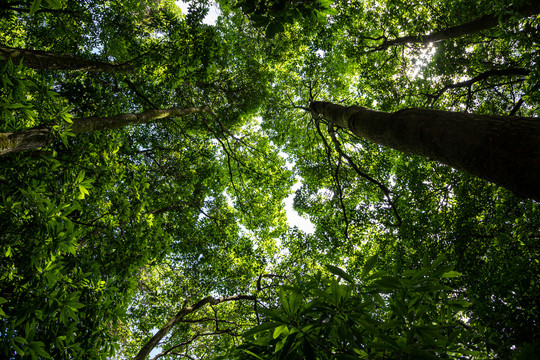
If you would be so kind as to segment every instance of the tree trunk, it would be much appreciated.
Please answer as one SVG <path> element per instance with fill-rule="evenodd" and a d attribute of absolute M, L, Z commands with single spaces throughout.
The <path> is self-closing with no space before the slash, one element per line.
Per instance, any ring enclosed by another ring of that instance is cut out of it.
<path fill-rule="evenodd" d="M 40 50 L 32 50 L 8 47 L 0 45 L 0 55 L 6 60 L 11 59 L 13 63 L 17 64 L 22 61 L 23 65 L 30 68 L 44 70 L 68 70 L 92 72 L 126 73 L 132 70 L 131 66 L 127 64 L 117 64 L 87 59 L 83 57 L 69 54 L 58 53 Z"/>
<path fill-rule="evenodd" d="M 356 135 L 381 145 L 390 147 L 406 153 L 420 155 L 500 185 L 514 192 L 518 195 L 540 201 L 540 119 L 536 118 L 505 116 L 492 116 L 410 108 L 391 113 L 375 111 L 358 106 L 346 107 L 326 102 L 312 102 L 310 109 L 314 116 L 321 115 L 336 126 L 350 130 Z"/>
<path fill-rule="evenodd" d="M 90 117 L 73 119 L 73 122 L 69 131 L 75 134 L 91 132 L 101 130 L 109 130 L 119 128 L 128 125 L 137 125 L 152 122 L 163 118 L 172 117 L 182 117 L 190 114 L 201 113 L 208 111 L 207 107 L 199 108 L 192 107 L 180 110 L 176 108 L 152 110 L 148 110 L 138 114 L 127 113 L 108 117 Z M 11 133 L 0 133 L 0 156 L 6 154 L 19 152 L 27 150 L 40 148 L 48 145 L 51 139 L 51 129 L 42 127 L 38 127 Z"/>
<path fill-rule="evenodd" d="M 179 322 L 187 315 L 194 312 L 200 308 L 207 304 L 216 305 L 223 302 L 245 300 L 256 300 L 256 297 L 251 295 L 235 295 L 228 297 L 214 298 L 209 296 L 194 304 L 193 306 L 184 308 L 177 313 L 174 317 L 170 319 L 168 323 L 164 326 L 145 344 L 134 358 L 133 360 L 145 360 L 150 353 L 159 343 L 164 336 Z"/>
<path fill-rule="evenodd" d="M 449 39 L 461 37 L 472 34 L 498 26 L 500 22 L 508 21 L 509 15 L 504 15 L 500 17 L 498 13 L 492 13 L 473 20 L 467 23 L 462 24 L 444 29 L 427 35 L 409 36 L 400 37 L 393 40 L 386 40 L 379 46 L 375 49 L 376 51 L 388 49 L 389 47 L 397 45 L 402 45 L 410 43 L 416 43 L 425 44 L 437 42 Z M 520 9 L 519 12 L 523 17 L 527 17 L 536 14 L 540 11 L 540 7 L 537 5 L 529 5 Z"/>

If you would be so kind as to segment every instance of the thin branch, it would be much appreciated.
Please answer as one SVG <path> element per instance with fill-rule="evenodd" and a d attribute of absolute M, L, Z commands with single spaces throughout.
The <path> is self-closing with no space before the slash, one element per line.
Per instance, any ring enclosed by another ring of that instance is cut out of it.
<path fill-rule="evenodd" d="M 388 202 L 392 209 L 397 220 L 397 224 L 394 226 L 401 226 L 402 220 L 398 212 L 394 202 L 390 195 L 391 195 L 391 191 L 383 184 L 369 175 L 361 171 L 352 158 L 343 152 L 341 145 L 339 141 L 336 137 L 334 127 L 332 124 L 329 124 L 328 130 L 337 151 L 340 156 L 346 159 L 350 166 L 354 169 L 357 174 L 375 185 L 383 192 Z"/>
<path fill-rule="evenodd" d="M 233 301 L 249 300 L 256 301 L 256 297 L 252 295 L 235 295 L 233 296 L 216 298 L 209 296 L 197 302 L 191 306 L 183 308 L 172 318 L 145 344 L 134 358 L 134 360 L 145 360 L 153 349 L 157 346 L 163 337 L 168 334 L 173 327 L 184 319 L 184 317 L 194 312 L 208 304 L 212 305 L 216 305 L 224 302 Z"/>
<path fill-rule="evenodd" d="M 381 51 L 397 45 L 404 45 L 413 43 L 422 44 L 434 43 L 450 39 L 457 38 L 472 34 L 498 26 L 499 24 L 508 20 L 512 15 L 505 15 L 501 16 L 497 13 L 492 13 L 475 19 L 467 23 L 449 27 L 448 28 L 425 35 L 413 35 L 401 37 L 391 40 L 386 39 L 384 36 L 377 38 L 371 38 L 371 40 L 375 40 L 384 39 L 383 43 L 371 50 L 371 52 Z M 538 13 L 540 9 L 537 5 L 529 5 L 517 10 L 524 18 Z"/>
<path fill-rule="evenodd" d="M 521 107 L 523 103 L 523 99 L 521 97 L 518 102 L 515 105 L 509 114 L 509 116 L 514 116 Z"/>
<path fill-rule="evenodd" d="M 136 95 L 142 99 L 147 103 L 154 109 L 158 109 L 159 107 L 157 106 L 143 94 L 139 91 L 138 90 L 134 84 L 129 80 L 128 79 L 124 79 L 124 81 L 128 86 Z"/>
<path fill-rule="evenodd" d="M 445 85 L 444 87 L 433 94 L 428 94 L 428 97 L 430 98 L 432 106 L 447 90 L 452 89 L 467 87 L 470 89 L 474 84 L 480 81 L 485 80 L 491 77 L 498 76 L 527 75 L 531 72 L 529 70 L 521 68 L 508 68 L 506 69 L 492 69 L 479 74 L 471 79 L 456 83 L 450 84 Z"/>
<path fill-rule="evenodd" d="M 198 333 L 194 335 L 188 340 L 182 343 L 176 345 L 170 348 L 165 351 L 158 354 L 151 360 L 155 360 L 163 356 L 171 354 L 180 355 L 191 359 L 190 355 L 184 354 L 179 354 L 172 351 L 181 347 L 189 345 L 194 342 L 197 338 L 205 336 L 212 336 L 217 335 L 228 334 L 234 336 L 240 336 L 228 329 L 226 330 L 220 330 L 212 332 L 204 333 Z"/>

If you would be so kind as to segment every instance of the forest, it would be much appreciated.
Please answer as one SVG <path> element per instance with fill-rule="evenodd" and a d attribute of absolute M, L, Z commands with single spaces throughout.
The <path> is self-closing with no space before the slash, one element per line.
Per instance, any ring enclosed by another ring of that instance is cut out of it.
<path fill-rule="evenodd" d="M 7 359 L 337 359 L 539 359 L 540 342 L 540 4 L 532 0 L 204 0 L 1 0 L 0 9 L 0 357 Z"/>

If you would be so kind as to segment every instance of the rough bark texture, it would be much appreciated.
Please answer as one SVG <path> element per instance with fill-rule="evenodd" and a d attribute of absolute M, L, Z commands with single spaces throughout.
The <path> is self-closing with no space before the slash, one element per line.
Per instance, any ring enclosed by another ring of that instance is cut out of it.
<path fill-rule="evenodd" d="M 12 133 L 0 133 L 0 156 L 3 155 L 14 152 L 19 152 L 43 147 L 47 145 L 51 134 L 49 128 L 34 128 Z"/>
<path fill-rule="evenodd" d="M 5 59 L 11 59 L 13 63 L 18 64 L 22 61 L 24 66 L 35 69 L 48 70 L 68 70 L 92 72 L 99 72 L 122 73 L 128 72 L 132 70 L 131 66 L 124 64 L 117 64 L 87 59 L 83 57 L 70 54 L 65 54 L 39 50 L 32 50 L 7 47 L 0 44 L 0 55 Z"/>
<path fill-rule="evenodd" d="M 531 198 L 540 201 L 540 119 L 536 118 L 505 116 L 489 116 L 450 112 L 437 110 L 414 109 L 406 109 L 393 113 L 380 112 L 357 106 L 346 107 L 326 102 L 314 102 L 311 106 L 312 113 L 317 116 L 322 115 L 336 126 L 350 130 L 356 135 L 381 145 L 390 147 L 406 153 L 420 155 L 442 163 L 505 187 L 520 196 Z"/>
<path fill-rule="evenodd" d="M 78 118 L 74 119 L 69 132 L 76 134 L 96 131 L 101 130 L 109 130 L 119 128 L 128 125 L 137 125 L 152 122 L 163 118 L 172 117 L 180 117 L 196 113 L 202 113 L 209 110 L 206 108 L 193 108 L 180 109 L 174 108 L 166 109 L 148 110 L 138 114 L 127 113 L 108 117 L 96 117 Z M 24 130 L 12 133 L 0 133 L 0 156 L 6 154 L 19 152 L 43 147 L 47 145 L 51 139 L 51 130 L 47 128 L 39 127 Z"/>
<path fill-rule="evenodd" d="M 504 22 L 510 17 L 507 15 L 500 18 L 496 12 L 492 14 L 489 14 L 460 25 L 454 26 L 426 35 L 410 36 L 406 36 L 391 40 L 386 41 L 376 48 L 376 50 L 384 50 L 392 46 L 410 43 L 418 43 L 425 44 L 437 42 L 448 39 L 457 38 L 472 34 L 495 27 L 499 25 L 499 21 Z M 536 14 L 540 12 L 540 6 L 536 5 L 529 5 L 520 9 L 519 12 L 523 17 L 527 17 Z"/>
<path fill-rule="evenodd" d="M 257 297 L 250 295 L 235 295 L 235 296 L 215 298 L 209 296 L 194 304 L 193 306 L 184 308 L 177 313 L 174 317 L 170 319 L 168 323 L 164 326 L 145 344 L 134 358 L 134 360 L 144 360 L 159 343 L 163 337 L 167 335 L 170 330 L 187 315 L 197 310 L 207 304 L 215 305 L 223 302 L 243 300 L 255 300 Z"/>

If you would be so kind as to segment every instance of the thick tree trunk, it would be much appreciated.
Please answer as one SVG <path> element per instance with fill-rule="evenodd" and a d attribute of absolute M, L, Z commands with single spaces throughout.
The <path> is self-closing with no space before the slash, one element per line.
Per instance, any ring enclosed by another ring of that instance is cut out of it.
<path fill-rule="evenodd" d="M 152 122 L 163 118 L 172 117 L 182 117 L 190 114 L 207 112 L 208 108 L 193 108 L 180 109 L 174 108 L 166 109 L 148 110 L 138 114 L 127 113 L 108 117 L 98 117 L 74 118 L 69 132 L 76 134 L 96 131 L 101 130 L 109 130 L 119 128 L 128 125 L 134 125 Z M 0 133 L 0 156 L 6 154 L 19 152 L 27 150 L 40 148 L 48 145 L 51 139 L 51 129 L 42 127 L 38 127 L 11 133 Z"/>
<path fill-rule="evenodd" d="M 194 304 L 193 306 L 184 308 L 177 313 L 174 317 L 170 319 L 168 323 L 164 326 L 145 344 L 134 358 L 133 360 L 144 360 L 159 343 L 164 336 L 167 335 L 170 330 L 187 315 L 194 312 L 200 308 L 207 304 L 216 305 L 223 302 L 245 300 L 256 300 L 256 297 L 251 295 L 236 295 L 234 296 L 217 298 L 207 297 Z"/>
<path fill-rule="evenodd" d="M 427 35 L 407 36 L 385 41 L 374 50 L 385 50 L 392 46 L 413 43 L 428 44 L 454 38 L 457 38 L 472 34 L 498 26 L 500 22 L 506 21 L 509 17 L 509 15 L 499 17 L 499 14 L 493 13 L 494 14 L 489 14 L 460 25 L 450 27 Z M 540 13 L 540 6 L 536 5 L 529 5 L 520 9 L 519 12 L 523 17 L 527 17 L 536 14 Z"/>
<path fill-rule="evenodd" d="M 357 106 L 346 107 L 326 102 L 313 102 L 310 107 L 314 116 L 321 115 L 338 127 L 348 129 L 356 135 L 381 145 L 391 147 L 403 152 L 423 156 L 503 186 L 519 195 L 540 201 L 540 118 L 491 116 L 422 109 L 406 109 L 393 113 L 380 112 Z"/>
<path fill-rule="evenodd" d="M 117 64 L 87 59 L 83 57 L 69 54 L 58 53 L 40 50 L 32 50 L 7 47 L 0 44 L 0 55 L 6 60 L 11 59 L 13 63 L 18 64 L 22 61 L 23 65 L 30 68 L 44 70 L 67 70 L 93 72 L 125 73 L 132 70 L 132 66 L 125 64 Z"/>

